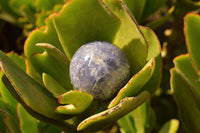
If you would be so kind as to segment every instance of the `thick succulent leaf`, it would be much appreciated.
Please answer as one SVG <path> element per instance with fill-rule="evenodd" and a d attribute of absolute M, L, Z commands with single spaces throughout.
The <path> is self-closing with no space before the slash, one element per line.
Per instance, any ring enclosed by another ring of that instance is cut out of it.
<path fill-rule="evenodd" d="M 143 34 L 139 28 L 139 27 L 131 14 L 128 10 L 127 8 L 121 0 L 102 0 L 105 6 L 120 20 L 121 24 L 118 31 L 117 32 L 115 37 L 113 43 L 120 47 L 124 52 L 126 55 L 130 63 L 131 67 L 132 73 L 136 73 L 145 65 L 148 51 L 148 46 L 147 42 L 144 37 Z"/>
<path fill-rule="evenodd" d="M 2 70 L 0 73 L 0 93 L 3 100 L 7 107 L 8 107 L 16 114 L 17 114 L 16 111 L 17 102 L 15 98 L 13 98 L 13 97 L 3 83 L 2 80 L 1 80 L 4 74 L 4 73 Z M 9 53 L 7 54 L 9 58 L 13 60 L 21 69 L 25 71 L 25 63 L 24 58 L 21 57 L 16 54 L 12 53 Z"/>
<path fill-rule="evenodd" d="M 14 88 L 16 92 L 19 96 L 26 104 L 28 106 L 33 109 L 33 110 L 46 116 L 52 118 L 62 117 L 62 116 L 54 112 L 54 111 L 58 105 L 59 105 L 54 97 L 40 85 L 35 81 L 31 78 L 21 69 L 10 59 L 2 52 L 0 50 L 0 64 L 1 68 L 4 72 L 8 78 Z"/>
<path fill-rule="evenodd" d="M 1 116 L 3 119 L 4 125 L 5 123 L 4 127 L 6 125 L 7 130 L 10 131 L 14 132 L 16 129 L 16 133 L 20 133 L 18 122 L 17 116 L 13 113 L 14 111 L 9 109 L 2 99 L 0 97 L 0 112 Z"/>
<path fill-rule="evenodd" d="M 123 0 L 123 1 L 129 9 L 137 21 L 138 22 L 140 22 L 141 21 L 145 6 L 148 0 Z"/>
<path fill-rule="evenodd" d="M 68 105 L 60 106 L 55 110 L 58 112 L 65 114 L 79 114 L 85 111 L 90 105 L 93 100 L 93 97 L 87 93 L 78 91 L 74 90 L 76 91 L 69 91 L 61 95 L 58 100 L 60 104 L 66 104 Z"/>
<path fill-rule="evenodd" d="M 58 12 L 62 9 L 63 5 L 64 4 L 59 4 L 55 5 L 53 10 L 40 13 L 38 13 L 36 17 L 37 19 L 35 23 L 38 27 L 45 26 L 45 19 L 50 15 L 53 13 L 57 13 Z"/>
<path fill-rule="evenodd" d="M 36 22 L 35 22 L 38 27 L 45 26 L 45 19 L 49 17 L 48 16 L 52 14 L 54 12 L 52 11 L 47 11 L 49 12 L 45 12 L 43 13 L 37 14 L 36 18 L 37 18 Z"/>
<path fill-rule="evenodd" d="M 104 9 L 100 2 L 97 0 L 72 0 L 67 3 L 58 15 L 56 15 L 53 19 L 59 38 L 67 56 L 71 59 L 73 55 L 81 45 L 93 41 L 101 40 L 104 41 L 112 42 L 116 32 L 119 26 L 119 20 L 115 17 L 108 11 Z"/>
<path fill-rule="evenodd" d="M 20 128 L 19 130 L 19 125 L 16 123 L 15 122 L 13 118 L 11 116 L 4 112 L 5 117 L 4 120 L 3 120 L 7 128 L 8 132 L 15 133 L 21 133 Z"/>
<path fill-rule="evenodd" d="M 120 102 L 120 100 L 126 97 L 132 97 L 136 96 L 146 83 L 148 82 L 152 75 L 152 71 L 153 67 L 155 64 L 155 60 L 153 59 L 151 60 L 147 63 L 143 69 L 133 76 L 125 86 L 119 91 L 117 95 L 111 102 L 108 107 L 109 108 L 110 108 L 116 105 Z"/>
<path fill-rule="evenodd" d="M 179 121 L 177 119 L 173 119 L 165 123 L 159 132 L 160 133 L 177 133 L 179 126 Z"/>
<path fill-rule="evenodd" d="M 94 115 L 86 119 L 80 123 L 77 129 L 77 130 L 82 131 L 80 130 L 91 131 L 97 131 L 103 128 L 104 127 L 109 125 L 116 121 L 120 118 L 122 117 L 136 108 L 148 99 L 150 95 L 149 94 L 147 91 L 143 91 L 145 92 L 141 92 L 137 97 L 127 97 L 121 100 L 120 103 L 112 108 L 109 109 Z"/>
<path fill-rule="evenodd" d="M 32 31 L 25 43 L 25 48 L 24 50 L 27 61 L 26 66 L 27 64 L 27 72 L 34 80 L 38 81 L 40 80 L 41 82 L 41 77 L 35 69 L 31 63 L 30 60 L 31 55 L 35 53 L 41 53 L 44 51 L 39 47 L 34 46 L 38 43 L 48 43 L 54 46 L 62 52 L 63 52 L 62 47 L 57 36 L 57 34 L 55 30 L 54 26 L 52 22 L 51 16 L 45 21 L 47 26 L 40 29 L 35 29 L 37 30 Z"/>
<path fill-rule="evenodd" d="M 196 14 L 191 13 L 187 15 L 186 16 L 184 20 L 185 28 L 184 26 L 185 34 L 186 42 L 188 49 L 188 51 L 192 60 L 192 64 L 193 64 L 195 68 L 199 75 L 200 73 L 200 57 L 199 59 L 200 55 L 200 45 L 199 47 L 200 41 L 200 37 L 199 39 L 200 31 L 200 16 Z"/>
<path fill-rule="evenodd" d="M 11 52 L 9 53 L 5 54 L 17 64 L 17 66 L 18 66 L 24 71 L 26 71 L 25 61 L 24 57 L 21 56 L 15 53 Z"/>
<path fill-rule="evenodd" d="M 49 118 L 52 116 L 47 117 L 43 115 L 38 113 L 39 112 L 36 112 L 26 105 L 26 103 L 24 103 L 24 102 L 20 97 L 15 90 L 15 89 L 10 82 L 6 76 L 4 74 L 3 78 L 2 78 L 4 83 L 9 90 L 12 95 L 17 99 L 26 110 L 27 112 L 37 119 L 41 121 L 43 121 L 47 123 L 52 124 L 60 128 L 61 129 L 63 130 L 61 131 L 70 132 L 75 132 L 75 130 L 70 124 L 65 121 L 62 121 Z M 64 115 L 66 116 L 62 116 L 62 119 L 67 119 L 73 116 L 68 116 Z"/>
<path fill-rule="evenodd" d="M 120 127 L 120 131 L 124 133 L 150 133 L 153 128 L 155 124 L 155 115 L 153 110 L 150 105 L 150 102 L 146 102 L 144 103 L 136 109 L 125 116 L 118 120 L 118 123 Z"/>
<path fill-rule="evenodd" d="M 2 112 L 6 114 L 7 115 L 8 115 L 13 118 L 16 118 L 16 119 L 13 120 L 16 122 L 17 122 L 17 114 L 16 116 L 13 112 L 15 111 L 9 109 L 9 108 L 5 102 L 3 101 L 1 97 L 0 98 L 0 112 Z"/>
<path fill-rule="evenodd" d="M 40 74 L 42 75 L 42 73 L 46 73 L 52 76 L 63 88 L 68 88 L 66 89 L 70 90 L 72 89 L 72 85 L 70 81 L 69 72 L 69 61 L 65 55 L 58 49 L 52 45 L 45 43 L 39 43 L 34 46 L 36 46 L 41 48 L 44 49 L 44 52 L 40 54 L 35 53 L 29 58 L 31 58 L 30 60 L 33 65 Z"/>
<path fill-rule="evenodd" d="M 38 125 L 39 121 L 31 116 L 23 107 L 22 105 L 18 104 L 17 108 L 19 119 L 21 132 L 24 133 L 38 133 Z"/>
<path fill-rule="evenodd" d="M 200 84 L 199 77 L 200 77 L 194 69 L 192 63 L 188 54 L 180 56 L 178 56 L 178 57 L 174 59 L 174 62 L 176 70 L 187 83 L 190 87 L 190 91 L 191 91 L 196 101 L 196 104 L 198 105 L 199 111 L 200 109 Z"/>
<path fill-rule="evenodd" d="M 147 61 L 148 61 L 153 58 L 155 59 L 155 64 L 152 70 L 152 74 L 153 73 L 151 78 L 145 85 L 142 90 L 148 90 L 151 95 L 154 94 L 154 93 L 159 86 L 161 81 L 161 73 L 162 75 L 161 70 L 162 67 L 161 62 L 161 53 L 160 44 L 159 40 L 154 32 L 150 29 L 149 28 L 140 26 L 140 28 L 142 31 L 145 37 L 146 38 L 149 45 L 148 50 Z"/>
<path fill-rule="evenodd" d="M 42 74 L 43 78 L 43 82 L 45 86 L 48 90 L 50 92 L 54 95 L 54 97 L 58 98 L 59 96 L 67 91 L 68 91 L 68 90 L 62 87 L 54 78 L 49 75 L 45 73 Z"/>
<path fill-rule="evenodd" d="M 58 4 L 64 4 L 64 0 L 52 0 L 54 1 L 50 0 L 36 0 L 35 3 L 35 5 L 38 11 L 39 10 L 40 11 L 41 9 L 42 12 L 52 10 L 55 5 Z"/>
<path fill-rule="evenodd" d="M 171 86 L 173 94 L 174 97 L 177 104 L 180 118 L 182 122 L 183 126 L 186 130 L 188 132 L 195 133 L 200 132 L 200 125 L 199 127 L 200 119 L 200 112 L 196 104 L 196 101 L 191 91 L 190 92 L 190 88 L 187 83 L 183 80 L 181 76 L 177 73 L 175 68 L 174 68 L 172 69 L 171 70 Z"/>

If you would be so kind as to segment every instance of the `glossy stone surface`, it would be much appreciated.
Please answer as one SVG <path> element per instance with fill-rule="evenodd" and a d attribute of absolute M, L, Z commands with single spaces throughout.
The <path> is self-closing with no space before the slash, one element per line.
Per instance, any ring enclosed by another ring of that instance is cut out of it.
<path fill-rule="evenodd" d="M 72 58 L 70 65 L 70 75 L 71 81 L 75 88 L 78 90 L 86 92 L 90 94 L 96 99 L 106 100 L 114 97 L 119 90 L 125 85 L 130 77 L 130 67 L 127 59 L 124 53 L 116 46 L 107 42 L 97 41 L 89 43 L 88 43 L 79 48 Z"/>

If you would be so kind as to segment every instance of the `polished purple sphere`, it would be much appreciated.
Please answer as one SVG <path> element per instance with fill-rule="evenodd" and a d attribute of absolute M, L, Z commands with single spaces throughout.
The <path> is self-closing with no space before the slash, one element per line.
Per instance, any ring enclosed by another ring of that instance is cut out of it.
<path fill-rule="evenodd" d="M 70 66 L 70 75 L 71 81 L 75 88 L 78 90 L 89 93 L 90 94 L 96 99 L 107 100 L 114 97 L 119 90 L 125 85 L 130 77 L 130 66 L 126 57 L 124 53 L 116 46 L 110 43 L 102 41 L 96 41 L 94 42 L 88 43 L 79 48 L 77 52 L 74 55 L 71 61 Z"/>

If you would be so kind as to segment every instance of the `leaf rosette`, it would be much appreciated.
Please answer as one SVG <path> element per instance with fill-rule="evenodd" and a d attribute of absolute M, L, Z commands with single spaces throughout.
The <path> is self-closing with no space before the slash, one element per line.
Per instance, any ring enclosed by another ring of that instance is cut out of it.
<path fill-rule="evenodd" d="M 19 68 L 4 54 L 0 52 L 1 67 L 5 74 L 3 80 L 8 89 L 13 95 L 24 107 L 32 116 L 42 121 L 56 125 L 64 131 L 73 132 L 97 131 L 116 121 L 136 108 L 149 99 L 159 86 L 161 78 L 161 67 L 160 46 L 159 41 L 153 31 L 145 27 L 139 26 L 132 16 L 127 7 L 121 0 L 72 0 L 65 4 L 61 11 L 57 14 L 53 14 L 46 19 L 46 26 L 32 31 L 25 43 L 26 69 L 26 73 Z M 132 78 L 124 85 L 113 99 L 109 101 L 100 101 L 95 99 L 89 94 L 75 90 L 70 80 L 69 73 L 69 64 L 75 52 L 84 44 L 93 41 L 105 41 L 113 44 L 120 48 L 126 55 L 130 64 Z"/>

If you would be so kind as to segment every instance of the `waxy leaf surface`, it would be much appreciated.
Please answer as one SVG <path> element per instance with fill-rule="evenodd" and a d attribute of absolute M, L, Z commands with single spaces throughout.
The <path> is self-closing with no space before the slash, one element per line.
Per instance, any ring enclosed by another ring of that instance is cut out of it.
<path fill-rule="evenodd" d="M 183 79 L 177 72 L 175 68 L 174 68 L 172 69 L 171 70 L 171 84 L 173 95 L 177 104 L 180 118 L 184 127 L 187 132 L 190 132 L 195 133 L 200 132 L 200 128 L 199 124 L 200 120 L 200 111 L 197 106 L 196 101 L 194 97 L 194 96 L 190 90 L 191 89 L 188 85 Z"/>
<path fill-rule="evenodd" d="M 120 100 L 126 97 L 129 97 L 136 96 L 138 93 L 149 80 L 151 78 L 152 74 L 153 65 L 155 65 L 155 62 L 152 61 L 156 61 L 152 59 L 152 60 L 149 61 L 149 63 L 147 63 L 145 67 L 131 78 L 127 84 L 118 92 L 117 96 L 113 99 L 109 105 L 108 109 L 109 108 L 110 108 L 116 105 L 120 102 Z"/>
<path fill-rule="evenodd" d="M 98 0 L 73 0 L 69 2 L 68 2 L 60 13 L 54 17 L 53 18 L 54 25 L 58 34 L 60 41 L 65 52 L 69 59 L 71 59 L 73 55 L 78 49 L 81 46 L 86 43 L 93 41 L 98 41 L 96 40 L 103 41 L 112 42 L 118 28 L 119 24 L 119 22 L 117 18 L 107 11 L 106 11 Z"/>
<path fill-rule="evenodd" d="M 8 78 L 14 88 L 16 92 L 19 96 L 26 104 L 26 105 L 30 107 L 35 111 L 44 115 L 52 118 L 56 118 L 56 116 L 60 116 L 61 119 L 61 117 L 60 115 L 54 112 L 55 108 L 59 105 L 54 97 L 40 85 L 31 78 L 21 69 L 10 59 L 2 52 L 0 50 L 0 64 L 2 69 Z"/>
<path fill-rule="evenodd" d="M 200 17 L 199 15 L 190 13 L 191 14 L 186 15 L 186 17 L 184 19 L 185 28 L 184 26 L 185 34 L 186 42 L 188 49 L 188 51 L 192 60 L 192 64 L 193 64 L 195 68 L 199 75 L 200 73 L 200 51 L 199 53 L 200 49 L 200 36 L 199 38 L 200 32 Z"/>
<path fill-rule="evenodd" d="M 78 91 L 74 90 L 76 91 L 69 91 L 61 95 L 58 100 L 60 104 L 61 104 L 64 106 L 61 106 L 57 107 L 56 111 L 64 114 L 79 114 L 85 111 L 90 105 L 93 100 L 93 97 L 87 93 Z M 67 104 L 67 105 L 63 105 L 65 104 Z"/>
<path fill-rule="evenodd" d="M 150 105 L 150 102 L 146 102 L 144 103 L 136 109 L 125 116 L 118 120 L 118 124 L 120 125 L 120 130 L 121 132 L 130 133 L 150 133 L 155 124 L 155 115 L 153 110 Z"/>
<path fill-rule="evenodd" d="M 131 14 L 128 10 L 124 3 L 120 0 L 119 1 L 113 0 L 102 0 L 105 5 L 120 21 L 120 25 L 119 30 L 118 30 L 114 39 L 113 43 L 123 50 L 127 57 L 129 61 L 131 66 L 131 70 L 134 75 L 137 72 L 145 65 L 148 51 L 148 46 L 147 42 L 144 37 L 144 36 L 136 22 Z"/>
<path fill-rule="evenodd" d="M 174 62 L 176 70 L 187 83 L 190 88 L 190 90 L 192 93 L 196 101 L 197 106 L 200 110 L 200 82 L 199 77 L 200 77 L 195 70 L 190 59 L 189 55 L 187 53 L 186 55 L 182 55 L 177 57 L 177 58 L 174 59 Z"/>
<path fill-rule="evenodd" d="M 52 93 L 54 97 L 58 98 L 59 96 L 67 91 L 67 89 L 63 88 L 54 78 L 49 75 L 45 73 L 42 74 L 43 78 L 43 82 L 47 90 Z"/>
<path fill-rule="evenodd" d="M 39 131 L 38 132 L 38 127 L 39 121 L 31 116 L 23 107 L 22 105 L 18 104 L 17 108 L 18 112 L 19 119 L 21 132 L 24 133 L 38 133 Z"/>
<path fill-rule="evenodd" d="M 70 81 L 69 72 L 69 61 L 65 55 L 58 49 L 52 45 L 45 43 L 39 43 L 34 46 L 36 46 L 41 48 L 45 50 L 44 51 L 42 54 L 38 54 L 36 53 L 32 55 L 30 60 L 33 65 L 40 74 L 42 75 L 42 73 L 46 73 L 52 76 L 63 88 L 67 88 L 68 90 L 72 89 L 72 85 Z"/>
<path fill-rule="evenodd" d="M 80 123 L 77 129 L 77 130 L 82 131 L 80 130 L 91 131 L 97 131 L 101 129 L 103 127 L 107 126 L 111 124 L 128 113 L 132 111 L 132 110 L 136 108 L 148 99 L 150 95 L 149 94 L 147 91 L 143 91 L 145 92 L 141 92 L 137 97 L 127 97 L 121 100 L 120 103 L 112 108 L 109 109 L 94 115 L 86 119 Z"/>

